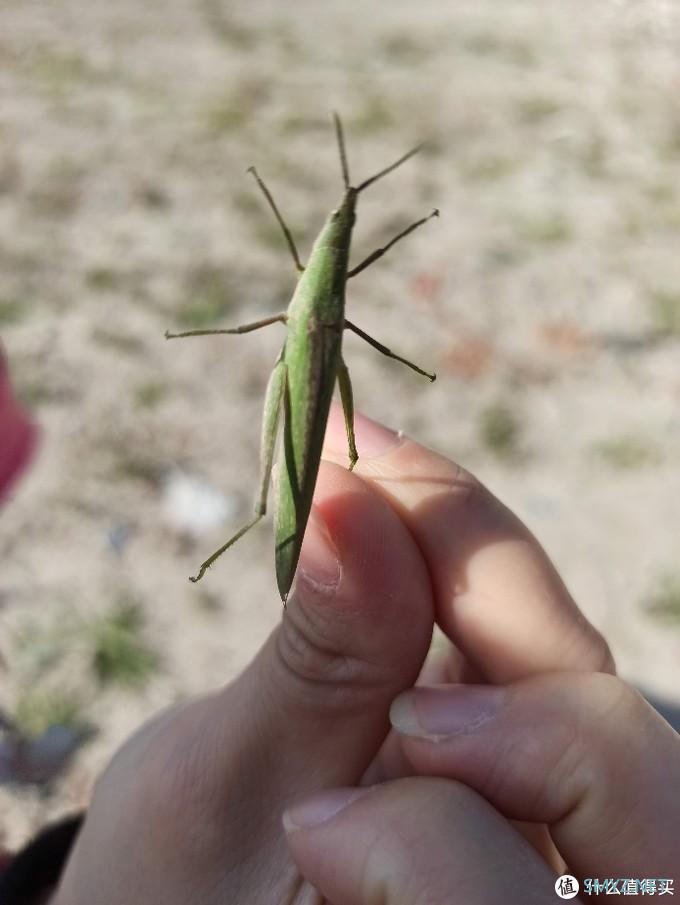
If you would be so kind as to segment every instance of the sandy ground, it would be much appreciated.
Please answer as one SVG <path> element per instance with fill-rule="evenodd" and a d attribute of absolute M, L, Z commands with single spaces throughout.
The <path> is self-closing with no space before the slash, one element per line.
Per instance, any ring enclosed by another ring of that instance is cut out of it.
<path fill-rule="evenodd" d="M 254 491 L 263 387 L 282 338 L 277 327 L 246 337 L 165 343 L 165 328 L 237 324 L 283 308 L 295 280 L 281 238 L 244 169 L 257 163 L 305 250 L 341 188 L 329 111 L 345 116 L 352 171 L 366 176 L 424 137 L 427 150 L 361 200 L 355 260 L 435 205 L 443 214 L 350 286 L 348 312 L 366 330 L 440 374 L 432 387 L 349 336 L 346 345 L 359 409 L 411 434 L 470 468 L 525 520 L 547 548 L 584 611 L 610 639 L 624 677 L 680 705 L 680 417 L 680 206 L 680 14 L 673 2 L 400 2 L 371 6 L 357 2 L 167 2 L 25 1 L 0 8 L 0 328 L 18 391 L 43 428 L 42 450 L 0 521 L 0 646 L 4 659 L 0 705 L 37 731 L 52 720 L 87 719 L 99 732 L 50 794 L 1 789 L 0 810 L 8 844 L 17 843 L 46 816 L 84 801 L 93 777 L 132 728 L 162 705 L 231 678 L 250 658 L 279 618 L 268 524 L 252 534 L 196 589 L 185 577 L 247 515 Z M 124 688 L 125 663 L 103 687 L 92 668 L 104 632 L 125 605 L 144 621 L 131 629 L 134 643 L 150 645 L 159 658 L 140 688 Z M 170 486 L 196 511 L 197 493 L 215 524 L 205 531 L 171 507 Z"/>

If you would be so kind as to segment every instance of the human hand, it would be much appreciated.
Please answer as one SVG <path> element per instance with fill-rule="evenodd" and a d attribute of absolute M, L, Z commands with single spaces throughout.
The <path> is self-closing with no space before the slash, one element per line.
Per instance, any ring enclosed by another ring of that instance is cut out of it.
<path fill-rule="evenodd" d="M 599 654 L 589 631 L 562 634 L 563 655 L 552 644 L 561 642 L 555 625 L 570 608 L 555 587 L 547 587 L 541 559 L 533 575 L 530 560 L 534 552 L 504 538 L 500 520 L 488 520 L 489 536 L 479 547 L 471 542 L 476 519 L 468 512 L 452 547 L 477 549 L 481 563 L 468 558 L 467 586 L 437 617 L 469 659 L 446 654 L 427 667 L 427 683 L 399 695 L 390 711 L 395 732 L 382 750 L 383 769 L 371 771 L 375 780 L 394 780 L 358 790 L 357 788 L 328 790 L 294 806 L 285 816 L 290 847 L 302 872 L 335 905 L 365 904 L 555 902 L 554 882 L 565 866 L 548 865 L 509 821 L 545 823 L 567 870 L 579 878 L 665 879 L 677 883 L 680 865 L 680 737 L 637 692 L 609 673 L 613 667 L 604 648 Z M 491 678 L 501 685 L 461 684 L 477 663 L 477 678 Z M 603 672 L 543 672 L 550 669 L 582 669 L 590 658 Z M 511 648 L 520 656 L 503 666 Z M 376 472 L 376 481 L 385 482 L 385 468 Z M 537 668 L 532 658 L 547 657 Z M 442 527 L 451 528 L 451 511 Z"/>
<path fill-rule="evenodd" d="M 398 697 L 392 709 L 393 724 L 402 734 L 402 755 L 422 778 L 400 779 L 367 788 L 329 790 L 297 805 L 286 816 L 292 853 L 303 874 L 335 905 L 440 903 L 471 904 L 555 902 L 554 884 L 558 874 L 569 873 L 579 878 L 665 880 L 677 885 L 680 874 L 680 737 L 634 690 L 610 675 L 555 672 L 502 686 L 454 685 L 415 689 Z M 549 868 L 509 820 L 545 822 L 567 868 Z"/>
<path fill-rule="evenodd" d="M 400 773 L 404 763 L 392 740 L 375 759 L 389 731 L 388 708 L 397 695 L 414 684 L 428 649 L 434 617 L 456 646 L 459 666 L 454 673 L 503 684 L 552 670 L 611 670 L 611 659 L 602 638 L 583 619 L 542 550 L 518 520 L 470 477 L 445 459 L 358 417 L 359 474 L 329 462 L 322 465 L 295 587 L 280 625 L 247 670 L 229 687 L 159 715 L 123 746 L 97 784 L 90 811 L 57 893 L 55 905 L 163 903 L 300 903 L 312 901 L 313 891 L 301 881 L 288 852 L 280 814 L 305 795 L 332 787 L 357 785 L 367 770 L 385 779 Z M 313 833 L 300 829 L 290 834 L 291 849 L 308 876 L 326 893 L 326 875 L 306 868 Z M 342 419 L 336 409 L 329 425 L 327 453 L 345 461 Z M 327 850 L 325 863 L 351 873 L 355 865 L 344 850 L 342 858 Z M 461 790 L 448 780 L 411 779 L 409 788 L 434 783 Z M 393 795 L 401 783 L 388 783 L 374 795 Z M 506 820 L 486 803 L 486 813 L 505 828 Z M 317 832 L 332 831 L 333 820 Z M 490 854 L 489 869 L 498 870 Z"/>

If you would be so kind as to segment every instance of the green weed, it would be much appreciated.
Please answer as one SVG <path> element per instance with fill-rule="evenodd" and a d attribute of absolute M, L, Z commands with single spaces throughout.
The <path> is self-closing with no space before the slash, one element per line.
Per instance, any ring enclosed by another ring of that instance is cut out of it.
<path fill-rule="evenodd" d="M 13 298 L 0 299 L 0 326 L 7 326 L 15 324 L 24 319 L 30 312 L 30 307 L 25 303 Z"/>
<path fill-rule="evenodd" d="M 432 55 L 432 49 L 427 44 L 408 32 L 396 32 L 383 37 L 382 46 L 385 55 L 394 63 L 407 66 L 422 64 Z"/>
<path fill-rule="evenodd" d="M 651 293 L 651 304 L 650 313 L 655 330 L 665 336 L 680 336 L 680 290 L 657 290 Z"/>
<path fill-rule="evenodd" d="M 680 623 L 680 575 L 668 573 L 662 576 L 657 587 L 643 602 L 644 608 L 648 614 L 654 618 L 667 623 Z"/>
<path fill-rule="evenodd" d="M 85 282 L 88 287 L 94 290 L 103 292 L 114 291 L 120 288 L 122 281 L 122 274 L 112 268 L 104 266 L 101 266 L 92 268 L 85 273 Z"/>
<path fill-rule="evenodd" d="M 554 98 L 544 95 L 533 95 L 522 98 L 518 103 L 516 109 L 517 120 L 522 124 L 530 126 L 540 124 L 557 114 L 562 109 L 562 105 Z"/>
<path fill-rule="evenodd" d="M 120 330 L 99 327 L 95 327 L 92 332 L 92 337 L 95 342 L 125 355 L 136 356 L 144 353 L 146 347 L 144 341 L 139 337 L 134 334 Z"/>
<path fill-rule="evenodd" d="M 475 183 L 495 182 L 504 178 L 513 172 L 517 166 L 517 161 L 511 157 L 502 155 L 488 154 L 468 160 L 461 165 L 461 174 L 468 182 Z"/>
<path fill-rule="evenodd" d="M 606 440 L 596 445 L 595 450 L 598 456 L 609 465 L 622 470 L 630 470 L 645 466 L 655 461 L 657 457 L 654 449 L 645 439 L 631 435 L 621 435 Z"/>
<path fill-rule="evenodd" d="M 167 388 L 165 384 L 154 380 L 148 380 L 136 385 L 134 392 L 134 398 L 138 407 L 148 409 L 154 409 L 161 403 L 166 396 L 167 392 Z"/>
<path fill-rule="evenodd" d="M 176 310 L 176 318 L 179 325 L 188 329 L 200 329 L 214 327 L 224 315 L 233 309 L 237 303 L 232 294 L 231 289 L 223 272 L 211 264 L 203 263 L 191 270 L 185 279 L 185 300 Z"/>
<path fill-rule="evenodd" d="M 26 689 L 19 698 L 13 716 L 14 721 L 18 728 L 30 736 L 39 736 L 51 726 L 60 725 L 80 730 L 88 724 L 83 713 L 85 704 L 76 693 L 63 690 L 52 690 L 34 686 Z"/>
<path fill-rule="evenodd" d="M 142 453 L 122 448 L 116 452 L 113 468 L 113 477 L 122 480 L 128 480 L 137 481 L 154 489 L 158 487 L 163 477 L 164 469 L 160 462 Z"/>
<path fill-rule="evenodd" d="M 554 212 L 540 216 L 522 219 L 519 224 L 519 234 L 524 240 L 533 244 L 540 244 L 549 245 L 562 243 L 571 238 L 573 231 L 571 224 L 561 213 Z"/>
<path fill-rule="evenodd" d="M 143 636 L 145 620 L 141 604 L 135 599 L 124 594 L 94 627 L 93 637 L 92 668 L 99 682 L 104 685 L 114 684 L 135 689 L 144 687 L 160 667 L 160 657 Z"/>
<path fill-rule="evenodd" d="M 479 419 L 479 431 L 480 439 L 484 446 L 499 458 L 511 458 L 518 452 L 521 432 L 520 420 L 512 409 L 506 402 L 499 401 L 490 405 L 481 412 Z"/>
<path fill-rule="evenodd" d="M 238 20 L 225 9 L 226 5 L 217 0 L 202 0 L 201 7 L 204 18 L 216 38 L 235 49 L 245 51 L 253 47 L 257 39 L 257 34 L 253 29 Z"/>
<path fill-rule="evenodd" d="M 524 67 L 532 66 L 537 60 L 536 49 L 532 44 L 520 37 L 501 36 L 494 32 L 477 31 L 466 36 L 463 41 L 463 47 L 467 52 L 477 56 L 488 57 L 496 57 L 500 60 Z"/>
<path fill-rule="evenodd" d="M 395 125 L 395 113 L 393 109 L 384 98 L 372 95 L 364 98 L 356 114 L 353 119 L 350 127 L 353 134 L 362 134 L 378 133 L 387 130 Z"/>

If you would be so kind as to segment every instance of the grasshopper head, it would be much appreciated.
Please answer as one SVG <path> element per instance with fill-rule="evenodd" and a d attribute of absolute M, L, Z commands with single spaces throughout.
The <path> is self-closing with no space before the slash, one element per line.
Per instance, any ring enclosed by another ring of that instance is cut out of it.
<path fill-rule="evenodd" d="M 323 246 L 339 249 L 348 247 L 351 234 L 356 218 L 355 214 L 357 195 L 357 190 L 350 186 L 346 191 L 339 206 L 331 211 L 322 234 L 324 238 Z"/>

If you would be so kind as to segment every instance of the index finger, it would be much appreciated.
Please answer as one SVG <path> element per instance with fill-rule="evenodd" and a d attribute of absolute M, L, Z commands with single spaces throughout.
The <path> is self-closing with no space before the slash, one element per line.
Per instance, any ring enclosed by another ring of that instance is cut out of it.
<path fill-rule="evenodd" d="M 360 456 L 355 471 L 385 497 L 400 515 L 421 550 L 431 575 L 437 623 L 466 657 L 489 681 L 500 683 L 555 669 L 614 672 L 614 662 L 605 640 L 581 613 L 542 547 L 524 524 L 469 472 L 442 456 L 358 414 L 355 418 L 356 445 Z M 334 404 L 327 429 L 323 456 L 339 463 L 347 463 L 347 443 L 342 411 Z"/>

